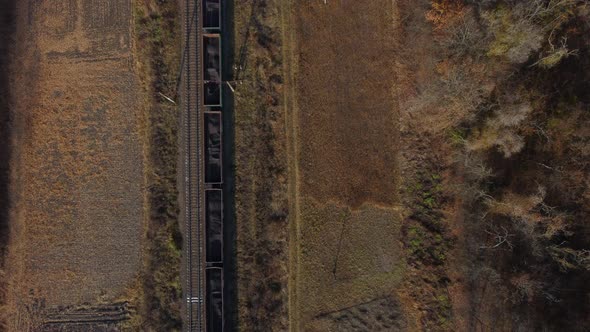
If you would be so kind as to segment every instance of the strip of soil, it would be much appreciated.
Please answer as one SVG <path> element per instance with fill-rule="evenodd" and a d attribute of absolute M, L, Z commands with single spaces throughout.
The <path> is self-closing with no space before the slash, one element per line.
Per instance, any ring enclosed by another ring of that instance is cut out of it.
<path fill-rule="evenodd" d="M 10 197 L 8 188 L 9 182 L 10 142 L 10 114 L 11 96 L 9 82 L 9 56 L 11 51 L 12 41 L 14 30 L 14 18 L 15 0 L 0 0 L 0 270 L 4 270 L 4 259 L 9 232 L 8 231 L 8 212 L 10 204 Z M 5 303 L 4 289 L 5 285 L 4 280 L 0 280 L 0 305 Z"/>

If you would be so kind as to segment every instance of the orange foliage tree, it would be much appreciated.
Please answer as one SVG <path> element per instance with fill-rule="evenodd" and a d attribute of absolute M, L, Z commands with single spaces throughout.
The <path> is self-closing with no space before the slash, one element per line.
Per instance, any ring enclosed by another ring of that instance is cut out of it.
<path fill-rule="evenodd" d="M 439 30 L 443 29 L 448 26 L 457 19 L 463 16 L 465 9 L 465 5 L 463 0 L 433 0 L 431 5 L 431 9 L 426 13 L 426 19 L 431 22 L 435 26 L 435 30 Z"/>

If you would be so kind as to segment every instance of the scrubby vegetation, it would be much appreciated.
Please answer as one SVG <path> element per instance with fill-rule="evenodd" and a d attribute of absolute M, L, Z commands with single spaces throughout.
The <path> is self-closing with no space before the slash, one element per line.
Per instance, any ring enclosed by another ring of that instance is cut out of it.
<path fill-rule="evenodd" d="M 163 97 L 176 98 L 177 81 L 180 59 L 180 32 L 177 2 L 170 0 L 136 0 L 134 14 L 140 73 L 147 98 L 147 138 L 149 142 L 149 171 L 148 176 L 149 222 L 147 230 L 146 258 L 139 299 L 140 307 L 138 314 L 131 323 L 133 330 L 180 331 L 182 323 L 181 310 L 182 287 L 180 281 L 180 266 L 182 239 L 178 223 L 177 162 L 178 107 Z"/>
<path fill-rule="evenodd" d="M 282 42 L 279 27 L 279 1 L 274 0 L 232 1 L 234 29 L 231 42 L 235 51 L 233 78 L 239 82 L 233 96 L 236 110 L 233 122 L 235 129 L 235 185 L 237 280 L 238 330 L 258 331 L 285 330 L 288 315 L 286 293 L 287 276 L 286 265 L 288 252 L 287 241 L 287 215 L 285 130 L 283 125 L 285 116 L 282 104 L 281 90 L 283 85 L 281 46 Z"/>
<path fill-rule="evenodd" d="M 426 312 L 421 321 L 422 328 L 429 330 L 446 329 L 451 327 L 450 322 L 452 315 L 452 310 L 450 299 L 446 288 L 450 280 L 447 276 L 445 264 L 447 260 L 447 254 L 453 245 L 454 239 L 449 230 L 442 208 L 448 199 L 447 194 L 443 191 L 442 176 L 437 172 L 432 173 L 421 171 L 406 190 L 406 196 L 411 199 L 405 202 L 412 214 L 407 218 L 403 228 L 403 237 L 407 255 L 409 283 L 405 286 L 412 297 L 416 299 L 426 299 L 421 305 L 420 309 Z M 425 283 L 420 285 L 416 280 L 420 280 Z M 429 165 L 434 166 L 434 162 Z"/>
<path fill-rule="evenodd" d="M 451 330 L 457 326 L 471 330 L 490 330 L 492 326 L 500 330 L 550 330 L 585 331 L 590 329 L 590 287 L 586 281 L 590 276 L 590 242 L 588 238 L 590 209 L 590 133 L 587 129 L 590 123 L 590 56 L 590 6 L 586 1 L 570 0 L 471 0 L 434 0 L 426 15 L 436 54 L 434 69 L 438 78 L 422 86 L 438 103 L 429 104 L 423 94 L 410 101 L 411 111 L 426 114 L 428 109 L 437 109 L 436 124 L 428 129 L 430 135 L 445 140 L 438 146 L 448 151 L 448 157 L 438 160 L 438 167 L 449 171 L 445 178 L 454 184 L 442 189 L 450 196 L 442 210 L 460 209 L 444 216 L 449 222 L 448 229 L 460 233 L 462 246 L 448 252 L 466 258 L 453 268 L 464 268 L 464 279 L 457 280 L 466 284 L 469 312 L 455 312 L 454 325 L 439 325 L 440 330 Z M 433 240 L 441 231 L 435 227 L 424 236 L 424 216 L 431 216 L 441 207 L 431 189 L 435 182 L 426 174 L 427 193 L 423 187 L 413 191 L 418 203 L 413 208 L 416 222 L 406 228 L 410 259 L 429 264 L 440 262 Z M 437 311 L 446 316 L 448 308 L 443 306 Z M 428 246 L 417 245 L 427 237 Z"/>

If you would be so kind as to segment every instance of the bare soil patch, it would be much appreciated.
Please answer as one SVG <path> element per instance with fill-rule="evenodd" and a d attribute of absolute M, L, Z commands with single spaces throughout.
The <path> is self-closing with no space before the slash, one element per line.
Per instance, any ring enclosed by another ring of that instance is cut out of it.
<path fill-rule="evenodd" d="M 314 4 L 295 5 L 299 66 L 297 79 L 299 119 L 301 146 L 300 164 L 302 191 L 321 202 L 333 201 L 356 207 L 365 202 L 387 205 L 396 203 L 396 156 L 398 148 L 398 125 L 396 101 L 394 97 L 394 69 L 393 65 L 394 41 L 392 34 L 393 16 L 391 1 L 373 1 L 369 3 L 354 1 L 324 5 L 321 1 Z"/>
<path fill-rule="evenodd" d="M 92 1 L 19 1 L 17 8 L 17 48 L 13 60 L 14 132 L 14 153 L 11 163 L 11 190 L 15 195 L 11 212 L 11 235 L 8 272 L 10 283 L 7 306 L 11 310 L 8 330 L 25 331 L 36 329 L 44 311 L 59 306 L 71 306 L 111 302 L 122 296 L 135 279 L 141 264 L 141 241 L 144 218 L 144 156 L 142 138 L 143 114 L 138 105 L 138 86 L 132 51 L 131 28 L 131 3 L 126 0 Z"/>

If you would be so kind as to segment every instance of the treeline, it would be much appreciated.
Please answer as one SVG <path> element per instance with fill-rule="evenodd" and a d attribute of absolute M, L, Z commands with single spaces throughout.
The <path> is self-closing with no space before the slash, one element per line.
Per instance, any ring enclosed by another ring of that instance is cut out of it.
<path fill-rule="evenodd" d="M 452 190 L 462 207 L 465 222 L 466 250 L 472 254 L 466 270 L 470 304 L 469 323 L 471 329 L 488 330 L 493 326 L 502 330 L 549 330 L 590 331 L 590 241 L 589 235 L 590 197 L 590 42 L 590 4 L 585 0 L 515 0 L 507 1 L 485 0 L 434 0 L 426 16 L 441 55 L 436 67 L 438 82 L 432 88 L 448 117 L 441 128 L 454 151 L 451 167 L 454 178 L 459 180 Z"/>

